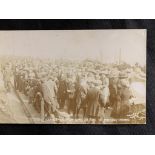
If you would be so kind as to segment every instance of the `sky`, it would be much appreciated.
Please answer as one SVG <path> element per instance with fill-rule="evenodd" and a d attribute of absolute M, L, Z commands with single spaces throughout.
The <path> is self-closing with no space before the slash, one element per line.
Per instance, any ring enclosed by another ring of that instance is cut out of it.
<path fill-rule="evenodd" d="M 113 62 L 118 60 L 119 54 L 121 50 L 121 59 L 126 62 L 130 64 L 134 64 L 137 62 L 142 65 L 146 65 L 146 30 L 131 29 L 129 30 L 125 30 L 43 30 L 37 31 L 39 30 L 13 31 L 0 31 L 0 55 L 7 55 L 30 56 L 44 58 L 56 58 L 79 59 L 97 59 L 103 62 Z"/>

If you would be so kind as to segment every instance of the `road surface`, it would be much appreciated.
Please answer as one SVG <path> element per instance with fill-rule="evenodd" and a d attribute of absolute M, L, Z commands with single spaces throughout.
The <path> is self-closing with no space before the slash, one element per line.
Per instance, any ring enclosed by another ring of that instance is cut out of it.
<path fill-rule="evenodd" d="M 2 75 L 0 75 L 0 123 L 29 123 L 29 119 L 27 117 L 25 113 L 22 105 L 16 95 L 13 89 L 12 88 L 10 92 L 6 92 L 5 87 L 4 89 L 4 84 L 2 79 Z"/>

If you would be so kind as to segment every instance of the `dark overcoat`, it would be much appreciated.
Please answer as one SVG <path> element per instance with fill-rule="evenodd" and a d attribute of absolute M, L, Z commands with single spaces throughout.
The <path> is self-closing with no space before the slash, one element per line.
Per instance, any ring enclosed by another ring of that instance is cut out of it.
<path fill-rule="evenodd" d="M 87 108 L 87 113 L 88 117 L 94 118 L 95 117 L 99 117 L 100 113 L 99 109 L 100 110 L 99 96 L 100 98 L 100 91 L 96 88 L 90 88 L 89 90 L 88 88 L 87 98 L 86 96 Z"/>

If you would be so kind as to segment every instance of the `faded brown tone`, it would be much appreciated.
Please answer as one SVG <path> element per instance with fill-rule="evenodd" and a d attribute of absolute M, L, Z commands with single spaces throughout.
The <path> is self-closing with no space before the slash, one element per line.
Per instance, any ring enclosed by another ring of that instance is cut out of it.
<path fill-rule="evenodd" d="M 66 124 L 146 124 L 146 30 L 60 30 L 50 31 L 0 31 L 0 89 L 0 123 L 9 123 Z"/>

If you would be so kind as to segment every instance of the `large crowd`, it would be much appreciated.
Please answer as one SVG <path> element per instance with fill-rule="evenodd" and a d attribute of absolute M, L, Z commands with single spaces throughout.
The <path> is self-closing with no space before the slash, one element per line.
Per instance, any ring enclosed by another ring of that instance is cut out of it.
<path fill-rule="evenodd" d="M 10 83 L 12 83 L 15 90 L 25 95 L 29 99 L 29 104 L 33 104 L 34 108 L 41 114 L 41 105 L 43 102 L 45 113 L 45 119 L 51 119 L 51 117 L 59 117 L 60 111 L 64 111 L 70 115 L 74 119 L 80 118 L 84 119 L 88 119 L 89 122 L 94 121 L 95 123 L 99 123 L 104 121 L 104 115 L 106 109 L 111 109 L 111 114 L 109 115 L 113 118 L 125 118 L 128 114 L 132 113 L 131 106 L 134 105 L 134 95 L 130 86 L 132 82 L 137 79 L 142 81 L 145 80 L 146 72 L 145 66 L 141 66 L 137 63 L 133 65 L 130 65 L 124 62 L 119 63 L 107 63 L 105 64 L 95 60 L 85 60 L 81 61 L 65 60 L 61 59 L 57 60 L 45 59 L 26 57 L 10 57 L 12 58 L 1 59 L 1 70 L 3 77 L 5 87 L 9 92 L 10 88 Z"/>

